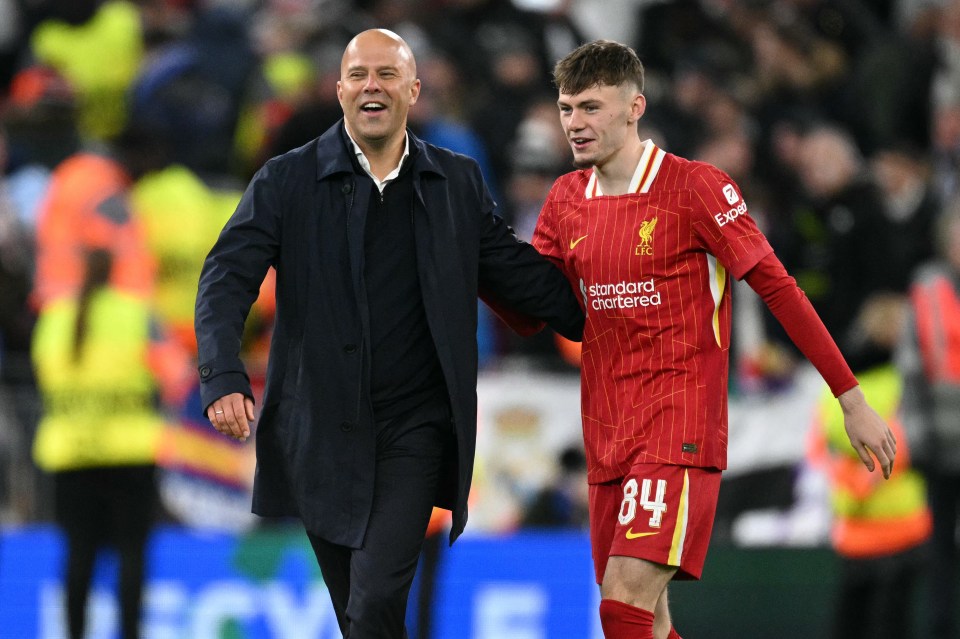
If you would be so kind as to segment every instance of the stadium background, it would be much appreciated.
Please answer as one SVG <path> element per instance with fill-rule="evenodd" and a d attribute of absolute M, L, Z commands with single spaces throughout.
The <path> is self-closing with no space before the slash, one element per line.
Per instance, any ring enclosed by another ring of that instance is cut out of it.
<path fill-rule="evenodd" d="M 889 289 L 901 293 L 911 270 L 933 254 L 932 224 L 960 189 L 960 3 L 947 0 L 832 1 L 828 0 L 187 0 L 0 0 L 0 576 L 0 636 L 59 638 L 59 534 L 50 524 L 49 487 L 30 460 L 30 445 L 39 410 L 28 357 L 34 302 L 37 219 L 52 170 L 80 145 L 107 144 L 128 126 L 147 133 L 168 152 L 165 163 L 130 190 L 131 211 L 147 226 L 148 248 L 157 262 L 156 301 L 172 331 L 188 335 L 198 265 L 248 178 L 265 159 L 317 136 L 339 117 L 333 89 L 343 45 L 353 33 L 371 26 L 390 26 L 414 46 L 425 89 L 410 124 L 421 137 L 478 157 L 506 217 L 522 236 L 529 236 L 547 187 L 570 166 L 548 77 L 551 63 L 580 42 L 602 36 L 631 43 L 647 65 L 649 109 L 642 132 L 675 153 L 712 162 L 737 179 L 754 214 L 821 313 L 854 318 L 835 309 Z M 548 334 L 520 341 L 481 306 L 481 371 L 477 487 L 466 537 L 439 555 L 432 636 L 513 639 L 599 637 L 588 548 L 577 499 L 578 466 L 566 462 L 579 443 L 576 351 Z M 749 291 L 739 287 L 731 384 L 730 455 L 711 552 L 702 584 L 676 584 L 672 594 L 678 626 L 688 637 L 824 637 L 832 613 L 837 564 L 828 542 L 830 519 L 825 478 L 806 460 L 807 440 L 821 386 L 818 376 L 800 363 Z M 189 401 L 169 408 L 171 425 L 162 484 L 165 518 L 152 543 L 145 637 L 333 637 L 332 616 L 303 536 L 289 522 L 259 522 L 247 515 L 252 449 L 213 438 Z M 858 269 L 876 272 L 877 288 L 838 292 L 843 262 L 827 228 L 810 228 L 816 212 L 854 205 L 835 194 L 816 192 L 799 159 L 805 130 L 826 122 L 837 132 L 840 152 L 820 158 L 827 172 L 842 173 L 846 151 L 883 210 L 868 211 L 887 234 L 884 251 L 873 247 Z M 98 573 L 92 637 L 113 637 L 116 612 L 105 568 Z M 261 372 L 271 310 L 267 294 L 251 319 L 248 358 L 254 376 Z M 545 514 L 534 507 L 549 488 L 559 488 L 566 507 Z M 916 605 L 916 626 L 923 628 L 924 608 Z"/>

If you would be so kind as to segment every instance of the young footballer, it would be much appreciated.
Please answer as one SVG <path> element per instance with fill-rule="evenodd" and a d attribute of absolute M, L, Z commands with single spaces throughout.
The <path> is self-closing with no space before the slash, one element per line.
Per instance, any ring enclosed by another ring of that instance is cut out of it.
<path fill-rule="evenodd" d="M 587 316 L 582 349 L 582 416 L 590 487 L 591 537 L 597 582 L 601 585 L 600 618 L 607 639 L 679 638 L 668 615 L 666 588 L 670 579 L 698 579 L 702 571 L 727 452 L 727 387 L 731 313 L 730 276 L 745 280 L 759 294 L 799 348 L 823 376 L 842 407 L 848 438 L 869 470 L 877 463 L 888 478 L 897 446 L 884 420 L 866 403 L 856 379 L 808 300 L 785 270 L 752 219 L 738 186 L 718 168 L 676 156 L 639 137 L 637 125 L 645 110 L 643 66 L 633 50 L 613 41 L 597 41 L 579 47 L 555 65 L 560 119 L 578 169 L 557 179 L 542 209 L 533 244 L 562 268 L 581 295 Z"/>

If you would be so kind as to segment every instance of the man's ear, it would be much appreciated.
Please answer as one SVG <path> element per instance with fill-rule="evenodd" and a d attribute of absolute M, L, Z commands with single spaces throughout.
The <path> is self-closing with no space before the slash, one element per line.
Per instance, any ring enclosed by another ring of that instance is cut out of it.
<path fill-rule="evenodd" d="M 420 93 L 421 87 L 421 81 L 417 78 L 411 86 L 411 98 L 409 104 L 412 107 L 417 101 Z"/>

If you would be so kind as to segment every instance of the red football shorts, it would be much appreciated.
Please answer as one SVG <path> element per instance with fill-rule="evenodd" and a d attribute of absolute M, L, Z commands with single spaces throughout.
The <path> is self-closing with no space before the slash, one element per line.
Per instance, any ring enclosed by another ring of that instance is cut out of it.
<path fill-rule="evenodd" d="M 619 555 L 639 558 L 678 568 L 676 579 L 699 579 L 702 572 L 716 511 L 721 475 L 720 470 L 661 464 L 636 464 L 623 480 L 590 485 L 590 526 L 592 549 L 597 583 L 601 585 L 609 556 Z"/>

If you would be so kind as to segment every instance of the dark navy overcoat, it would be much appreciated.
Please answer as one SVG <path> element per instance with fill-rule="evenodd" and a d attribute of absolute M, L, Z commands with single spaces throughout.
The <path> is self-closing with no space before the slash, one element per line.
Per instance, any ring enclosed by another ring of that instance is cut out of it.
<path fill-rule="evenodd" d="M 312 142 L 268 161 L 254 177 L 207 258 L 200 278 L 195 317 L 203 407 L 231 392 L 252 393 L 239 352 L 244 322 L 270 265 L 276 268 L 276 316 L 264 394 L 256 432 L 257 463 L 252 511 L 263 516 L 298 516 L 310 532 L 334 543 L 360 548 L 370 513 L 374 483 L 374 427 L 369 391 L 370 360 L 368 307 L 364 283 L 364 233 L 370 188 L 359 188 L 342 121 Z M 451 542 L 463 531 L 467 517 L 467 499 L 473 470 L 477 419 L 477 296 L 480 289 L 506 308 L 544 320 L 567 337 L 581 339 L 583 317 L 577 298 L 562 273 L 516 236 L 495 213 L 495 207 L 473 159 L 424 143 L 409 133 L 415 196 L 412 208 L 417 264 L 426 315 L 448 389 L 456 441 L 436 504 L 453 510 Z"/>

